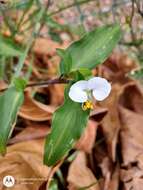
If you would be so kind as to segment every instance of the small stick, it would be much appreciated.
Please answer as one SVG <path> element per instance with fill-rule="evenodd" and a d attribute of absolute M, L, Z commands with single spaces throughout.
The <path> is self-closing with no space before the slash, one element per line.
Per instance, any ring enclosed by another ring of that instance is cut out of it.
<path fill-rule="evenodd" d="M 71 80 L 66 79 L 62 78 L 57 78 L 53 79 L 50 79 L 46 81 L 36 82 L 30 83 L 26 85 L 26 88 L 33 87 L 37 87 L 35 86 L 40 87 L 47 87 L 48 85 L 61 84 L 68 84 Z M 8 89 L 8 86 L 5 87 L 1 89 L 0 88 L 0 92 L 4 91 L 4 90 Z"/>
<path fill-rule="evenodd" d="M 65 84 L 70 82 L 70 80 L 58 78 L 54 78 L 56 79 L 51 79 L 46 81 L 31 83 L 32 84 L 27 84 L 26 88 L 31 87 L 35 87 L 36 86 L 41 87 L 50 85 L 55 84 Z"/>

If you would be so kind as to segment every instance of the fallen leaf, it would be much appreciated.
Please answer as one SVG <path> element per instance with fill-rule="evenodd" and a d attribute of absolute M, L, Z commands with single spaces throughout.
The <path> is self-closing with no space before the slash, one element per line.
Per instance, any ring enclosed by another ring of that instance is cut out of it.
<path fill-rule="evenodd" d="M 38 125 L 32 124 L 34 125 L 28 126 L 25 128 L 19 133 L 8 141 L 8 144 L 14 144 L 20 142 L 31 140 L 36 139 L 40 139 L 46 137 L 49 132 L 50 134 L 50 129 L 49 127 L 45 125 L 46 126 L 42 125 Z"/>
<path fill-rule="evenodd" d="M 56 49 L 59 48 L 65 48 L 67 45 L 68 44 L 62 45 L 56 42 L 51 40 L 52 39 L 42 38 L 37 38 L 35 42 L 34 48 L 33 49 L 35 53 L 40 54 L 48 54 L 52 55 L 56 53 Z"/>
<path fill-rule="evenodd" d="M 113 172 L 112 173 L 111 179 L 109 185 L 109 190 L 115 190 L 119 189 L 119 181 L 120 177 L 119 179 L 120 175 L 119 177 L 120 172 L 119 168 L 119 164 L 117 164 Z"/>
<path fill-rule="evenodd" d="M 101 163 L 100 162 L 100 167 L 102 171 L 102 173 L 104 177 L 104 185 L 103 190 L 108 190 L 109 188 L 109 186 L 111 178 L 111 173 L 113 169 L 112 163 L 110 159 L 108 157 L 104 157 Z"/>
<path fill-rule="evenodd" d="M 102 120 L 107 113 L 108 111 L 108 109 L 103 107 L 103 108 L 100 106 L 98 106 L 96 105 L 95 109 L 91 111 L 90 116 L 92 118 L 94 118 L 92 119 L 98 122 L 102 121 Z"/>
<path fill-rule="evenodd" d="M 124 185 L 124 189 L 127 190 L 142 190 L 143 184 L 143 171 L 138 169 L 137 167 L 133 167 L 127 170 L 125 169 L 121 169 L 120 171 L 120 175 L 121 181 L 122 181 Z"/>
<path fill-rule="evenodd" d="M 110 158 L 106 156 L 106 157 L 103 158 L 101 163 L 99 165 L 102 171 L 102 174 L 104 178 L 104 181 L 102 185 L 102 189 L 105 190 L 114 190 L 118 189 L 119 185 L 119 167 L 118 163 L 115 167 L 113 164 Z"/>
<path fill-rule="evenodd" d="M 46 90 L 45 88 L 45 91 L 49 91 L 51 95 L 50 103 L 54 106 L 58 106 L 62 104 L 64 99 L 64 91 L 65 85 L 59 84 L 61 85 L 56 84 L 58 85 L 49 86 Z"/>
<path fill-rule="evenodd" d="M 120 104 L 124 107 L 137 113 L 142 114 L 143 114 L 143 90 L 141 86 L 137 83 L 135 81 L 130 83 L 129 83 L 125 85 L 124 86 L 123 92 L 120 96 L 119 103 Z"/>
<path fill-rule="evenodd" d="M 142 139 L 143 129 L 142 125 L 143 121 L 143 95 L 140 90 L 136 84 L 133 84 L 125 86 L 124 93 L 121 95 L 120 99 L 120 103 L 119 110 L 121 122 L 121 136 L 122 156 L 124 165 L 129 165 L 130 163 L 137 162 L 139 157 L 141 158 L 143 154 L 143 137 Z M 143 166 L 143 160 L 139 158 L 139 164 Z"/>
<path fill-rule="evenodd" d="M 42 140 L 34 140 L 32 141 L 22 142 L 8 147 L 7 153 L 5 157 L 0 157 L 0 179 L 2 182 L 3 177 L 9 175 L 13 176 L 14 177 L 16 181 L 14 186 L 10 188 L 13 190 L 20 190 L 18 189 L 27 190 L 38 190 L 42 183 L 47 180 L 48 175 L 51 169 L 44 165 L 43 164 L 43 153 L 44 141 Z M 0 182 L 0 189 L 3 190 L 6 188 Z"/>
<path fill-rule="evenodd" d="M 88 124 L 84 132 L 84 133 L 76 144 L 75 147 L 76 148 L 83 151 L 87 153 L 91 153 L 92 150 L 95 142 L 97 129 L 97 125 L 98 125 L 95 121 L 89 120 Z"/>
<path fill-rule="evenodd" d="M 118 138 L 118 136 L 120 128 L 120 124 L 118 112 L 118 102 L 119 96 L 122 90 L 120 85 L 116 84 L 112 86 L 112 91 L 109 97 L 104 101 L 103 101 L 102 105 L 108 109 L 108 112 L 103 119 L 101 123 L 102 125 L 103 132 L 105 137 L 105 140 L 107 144 L 108 152 L 109 158 L 110 156 L 112 160 L 115 161 L 116 157 L 116 149 Z"/>
<path fill-rule="evenodd" d="M 121 152 L 122 150 L 122 156 L 124 165 L 127 165 L 133 162 L 137 162 L 137 158 L 143 154 L 143 137 L 142 139 L 143 129 L 142 125 L 143 121 L 143 116 L 132 111 L 128 110 L 123 107 L 120 107 L 120 114 L 122 127 L 121 130 L 121 143 L 122 147 Z M 143 165 L 143 161 L 142 159 L 142 163 Z"/>
<path fill-rule="evenodd" d="M 34 121 L 43 121 L 50 120 L 54 111 L 55 111 L 55 108 L 53 106 L 45 105 L 37 101 L 30 97 L 30 95 L 26 93 L 25 96 L 24 104 L 22 106 L 19 112 L 19 115 L 23 118 Z"/>
<path fill-rule="evenodd" d="M 67 178 L 69 185 L 69 189 L 72 190 L 79 190 L 77 189 L 87 187 L 91 185 L 92 186 L 87 189 L 92 190 L 100 190 L 100 188 L 97 180 L 90 169 L 89 169 L 87 165 L 86 156 L 84 152 L 79 152 L 77 156 L 73 162 L 71 164 L 69 168 L 68 176 Z"/>
<path fill-rule="evenodd" d="M 129 79 L 128 75 L 125 74 L 127 74 L 132 71 L 132 70 L 137 68 L 137 64 L 135 60 L 130 58 L 129 57 L 127 54 L 119 53 L 113 53 L 101 67 L 101 72 L 104 76 L 106 78 L 109 80 L 112 80 L 112 82 L 121 83 L 126 83 L 132 79 Z"/>

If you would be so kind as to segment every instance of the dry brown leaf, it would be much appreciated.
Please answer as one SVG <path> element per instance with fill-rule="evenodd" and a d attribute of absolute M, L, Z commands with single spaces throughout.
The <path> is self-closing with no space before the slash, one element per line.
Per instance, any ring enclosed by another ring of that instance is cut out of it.
<path fill-rule="evenodd" d="M 108 112 L 103 119 L 101 123 L 102 123 L 103 132 L 105 137 L 108 149 L 108 154 L 111 158 L 114 162 L 115 161 L 116 153 L 116 149 L 118 138 L 118 136 L 120 128 L 120 122 L 119 120 L 117 106 L 118 108 L 118 100 L 121 88 L 121 86 L 117 84 L 112 86 L 112 91 L 110 95 L 102 104 L 104 106 L 107 108 L 108 108 Z"/>
<path fill-rule="evenodd" d="M 87 153 L 91 153 L 92 150 L 95 142 L 97 129 L 98 125 L 97 127 L 98 124 L 95 121 L 89 120 L 88 124 L 85 130 L 83 135 L 82 135 L 80 139 L 76 144 L 75 148 L 76 148 L 83 151 Z"/>
<path fill-rule="evenodd" d="M 99 165 L 102 171 L 102 174 L 104 178 L 104 181 L 102 185 L 102 190 L 117 190 L 119 185 L 119 166 L 114 167 L 113 163 L 112 163 L 111 159 L 107 158 L 109 157 L 104 157 L 102 160 L 102 161 Z"/>
<path fill-rule="evenodd" d="M 125 190 L 142 190 L 143 186 L 143 170 L 139 170 L 139 168 L 135 167 L 133 167 L 127 170 L 125 169 L 121 169 L 120 172 L 121 181 L 123 182 Z"/>
<path fill-rule="evenodd" d="M 56 42 L 51 40 L 52 39 L 42 38 L 37 38 L 35 42 L 34 48 L 33 48 L 35 53 L 40 54 L 48 54 L 52 55 L 56 53 L 56 49 L 59 48 L 64 48 L 68 45 L 66 44 L 62 45 Z"/>
<path fill-rule="evenodd" d="M 55 108 L 52 106 L 45 105 L 31 98 L 29 94 L 27 93 L 26 92 L 25 97 L 24 104 L 22 106 L 19 112 L 19 115 L 24 118 L 29 120 L 36 121 L 43 121 L 50 120 L 54 111 L 55 111 Z"/>
<path fill-rule="evenodd" d="M 45 125 L 46 126 L 40 125 L 36 125 L 34 124 L 25 128 L 19 133 L 15 136 L 9 140 L 8 144 L 13 144 L 24 141 L 36 139 L 42 138 L 46 137 L 49 132 L 50 132 L 50 128 Z"/>
<path fill-rule="evenodd" d="M 100 188 L 103 190 L 114 190 L 118 189 L 119 181 L 119 167 L 115 166 L 111 159 L 108 157 L 107 156 L 108 154 L 106 148 L 105 143 L 104 141 L 98 144 L 98 140 L 96 145 L 95 143 L 94 156 L 94 162 L 97 164 L 93 167 L 100 167 L 102 174 L 100 177 L 100 182 L 99 180 Z"/>
<path fill-rule="evenodd" d="M 143 88 L 136 83 L 138 82 L 132 82 L 127 84 L 123 87 L 123 89 L 124 87 L 123 92 L 120 97 L 119 103 L 124 107 L 137 113 L 142 114 L 143 114 Z"/>
<path fill-rule="evenodd" d="M 0 80 L 0 91 L 1 91 L 7 88 L 9 86 L 2 80 Z"/>
<path fill-rule="evenodd" d="M 94 119 L 92 120 L 96 120 L 94 121 L 100 122 L 104 117 L 107 113 L 108 111 L 108 109 L 103 107 L 103 109 L 101 106 L 97 106 L 96 104 L 94 111 L 93 109 L 90 113 L 90 117 Z"/>
<path fill-rule="evenodd" d="M 143 115 L 138 114 L 132 111 L 126 109 L 122 107 L 120 107 L 120 113 L 122 125 L 121 132 L 121 137 L 122 153 L 123 161 L 124 165 L 127 165 L 133 162 L 136 162 L 138 157 L 139 156 L 143 155 L 143 129 L 142 125 L 143 121 Z M 141 164 L 143 165 L 143 159 Z"/>
<path fill-rule="evenodd" d="M 61 84 L 60 85 L 56 85 L 50 86 L 47 88 L 47 91 L 48 89 L 51 95 L 50 103 L 55 106 L 61 105 L 63 103 L 64 97 L 64 90 L 65 86 Z M 46 91 L 46 89 L 44 90 Z"/>
<path fill-rule="evenodd" d="M 104 157 L 101 163 L 100 164 L 100 168 L 101 166 L 102 173 L 105 179 L 104 182 L 104 186 L 103 190 L 108 190 L 109 188 L 109 186 L 111 178 L 111 174 L 112 170 L 113 170 L 111 161 L 108 157 Z"/>
<path fill-rule="evenodd" d="M 120 174 L 119 169 L 119 165 L 117 165 L 116 168 L 115 167 L 113 174 L 112 172 L 112 176 L 109 184 L 109 190 L 118 190 L 119 188 L 119 172 Z"/>
<path fill-rule="evenodd" d="M 141 159 L 143 156 L 143 137 L 142 139 L 143 129 L 142 125 L 143 121 L 143 95 L 142 93 L 136 84 L 133 84 L 125 86 L 124 93 L 121 95 L 120 100 L 120 104 L 119 109 L 122 127 L 121 128 L 121 138 L 122 152 L 123 162 L 126 166 L 133 162 L 137 162 L 139 157 L 140 159 L 139 164 L 143 166 L 143 160 Z"/>
<path fill-rule="evenodd" d="M 21 190 L 19 189 L 26 190 L 38 190 L 42 183 L 47 180 L 48 175 L 51 169 L 44 165 L 43 164 L 43 154 L 44 140 L 32 140 L 34 141 L 29 141 L 16 144 L 8 147 L 7 153 L 5 157 L 0 157 L 0 176 L 1 180 L 2 180 L 4 176 L 10 175 L 14 177 L 16 181 L 15 185 L 10 189 L 15 190 Z M 2 184 L 1 182 L 0 184 L 0 189 L 3 190 L 5 189 Z"/>
<path fill-rule="evenodd" d="M 126 190 L 142 190 L 143 184 L 143 137 L 142 139 L 143 129 L 142 125 L 143 121 L 143 96 L 142 89 L 135 83 L 131 83 L 133 84 L 128 84 L 124 87 L 124 91 L 121 96 L 119 104 L 120 102 L 119 110 L 121 122 L 121 151 L 122 155 L 123 165 L 126 166 L 126 169 L 121 169 L 121 174 L 120 176 Z"/>
<path fill-rule="evenodd" d="M 55 75 L 55 78 L 58 74 L 58 68 L 60 61 L 60 57 L 56 55 L 51 55 L 53 56 L 44 54 L 43 55 L 39 54 L 36 54 L 35 57 L 33 66 L 33 70 L 32 71 L 34 76 L 37 76 L 35 77 L 42 80 L 46 80 L 48 76 L 48 78 L 53 78 Z M 31 63 L 28 61 L 24 64 L 28 65 Z"/>
<path fill-rule="evenodd" d="M 60 48 L 60 44 L 51 40 L 52 39 L 38 38 L 37 38 L 35 42 L 35 44 L 33 49 L 35 53 L 40 54 L 51 54 L 56 53 L 56 48 Z"/>
<path fill-rule="evenodd" d="M 51 78 L 54 76 L 56 76 L 58 73 L 58 69 L 60 61 L 60 57 L 57 55 L 56 50 L 58 48 L 65 49 L 69 44 L 70 43 L 65 41 L 62 44 L 54 41 L 49 38 L 37 38 L 35 42 L 34 48 L 35 56 L 34 64 L 33 73 L 37 77 L 43 80 L 47 78 L 47 76 Z"/>
<path fill-rule="evenodd" d="M 129 58 L 129 56 L 125 54 L 120 54 L 119 52 L 117 53 L 112 54 L 110 58 L 102 65 L 101 66 L 101 72 L 104 77 L 115 82 L 120 83 L 126 83 L 131 80 L 126 76 L 126 73 L 128 73 L 134 69 L 137 68 L 137 64 L 134 59 Z"/>
<path fill-rule="evenodd" d="M 67 179 L 69 183 L 69 189 L 72 190 L 78 190 L 78 188 L 82 188 L 87 186 L 92 185 L 90 188 L 87 189 L 92 190 L 100 190 L 100 188 L 97 180 L 90 169 L 87 166 L 86 160 L 86 156 L 84 152 L 79 152 L 77 156 L 73 162 L 71 164 L 69 170 Z"/>

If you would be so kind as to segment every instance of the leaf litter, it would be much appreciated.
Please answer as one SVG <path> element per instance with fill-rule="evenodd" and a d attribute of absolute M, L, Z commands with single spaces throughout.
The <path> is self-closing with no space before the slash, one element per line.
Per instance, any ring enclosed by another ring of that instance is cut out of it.
<path fill-rule="evenodd" d="M 139 83 L 133 80 L 126 75 L 126 66 L 128 67 L 129 63 L 122 61 L 125 72 L 121 72 L 121 68 L 118 68 L 118 61 L 122 59 L 122 54 L 119 60 L 119 55 L 113 54 L 104 65 L 100 66 L 100 73 L 106 77 L 108 72 L 108 78 L 112 83 L 112 94 L 102 103 L 97 103 L 95 111 L 92 112 L 88 125 L 84 133 L 80 139 L 76 144 L 73 150 L 74 151 L 78 150 L 76 156 L 67 164 L 66 160 L 56 169 L 61 171 L 67 188 L 71 190 L 78 189 L 112 190 L 119 189 L 128 189 L 141 190 L 143 182 L 143 142 L 142 138 L 143 108 L 143 93 L 142 88 Z M 30 95 L 32 88 L 25 92 L 25 101 L 19 113 L 19 118 L 25 121 L 24 127 L 21 131 L 15 132 L 11 139 L 9 141 L 8 152 L 5 158 L 1 157 L 0 176 L 1 178 L 8 173 L 13 176 L 18 180 L 22 180 L 13 189 L 17 189 L 21 188 L 25 190 L 32 189 L 34 190 L 39 189 L 44 186 L 47 182 L 50 169 L 43 164 L 42 155 L 43 157 L 43 145 L 45 136 L 50 132 L 50 123 L 52 115 L 57 106 L 59 106 L 63 99 L 62 86 L 58 87 L 59 91 L 58 95 L 55 85 L 53 88 L 49 86 L 48 87 L 39 89 L 34 87 L 35 92 L 39 92 L 49 96 L 50 100 L 47 104 L 34 99 Z M 38 178 L 44 179 L 33 183 L 31 180 L 31 185 L 25 185 L 23 181 L 29 178 L 32 179 Z M 59 180 L 56 173 L 52 176 Z M 17 123 L 16 128 L 19 128 L 21 123 Z M 114 73 L 112 66 L 113 61 L 114 63 Z M 56 99 L 51 98 L 53 93 Z M 62 169 L 66 167 L 66 173 L 64 169 Z M 99 67 L 98 70 L 94 72 L 99 72 Z M 49 92 L 52 93 L 50 96 Z"/>
<path fill-rule="evenodd" d="M 93 71 L 97 75 L 103 76 L 112 82 L 112 91 L 110 96 L 102 103 L 96 103 L 96 108 L 91 114 L 87 127 L 79 141 L 76 144 L 68 156 L 59 164 L 51 175 L 51 169 L 43 164 L 43 151 L 45 136 L 50 133 L 51 119 L 54 111 L 63 101 L 63 85 L 48 86 L 44 88 L 33 87 L 28 89 L 25 93 L 25 100 L 19 112 L 19 117 L 13 135 L 9 141 L 7 153 L 5 157 L 0 157 L 0 176 L 1 180 L 7 174 L 14 176 L 16 180 L 16 185 L 10 189 L 17 190 L 38 190 L 45 189 L 50 175 L 50 177 L 57 180 L 58 184 L 61 189 L 77 190 L 81 189 L 102 190 L 142 190 L 143 184 L 143 140 L 142 136 L 143 132 L 143 90 L 141 85 L 136 81 L 130 78 L 127 74 L 137 67 L 137 64 L 125 54 L 114 53 L 104 64 Z M 34 47 L 35 59 L 30 82 L 36 82 L 42 79 L 46 80 L 49 77 L 56 78 L 58 71 L 58 65 L 60 61 L 56 54 L 56 48 L 63 48 L 67 47 L 69 42 L 60 43 L 54 42 L 50 39 L 38 38 Z M 0 85 L 0 92 L 7 87 L 5 83 L 1 80 Z M 34 98 L 33 94 L 40 94 L 40 101 Z M 0 189 L 4 190 L 6 188 L 0 183 Z M 29 65 L 30 61 L 26 59 L 25 66 Z M 58 175 L 59 170 L 61 174 Z M 61 179 L 63 176 L 63 182 Z"/>

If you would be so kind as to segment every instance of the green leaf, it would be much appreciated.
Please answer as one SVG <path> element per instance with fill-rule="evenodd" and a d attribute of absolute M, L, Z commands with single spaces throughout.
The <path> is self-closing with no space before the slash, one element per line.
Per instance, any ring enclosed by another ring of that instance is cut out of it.
<path fill-rule="evenodd" d="M 81 37 L 85 34 L 86 34 L 86 32 L 85 28 L 83 24 L 78 24 L 80 25 L 72 26 L 74 25 L 69 25 L 69 31 L 74 34 L 75 34 Z"/>
<path fill-rule="evenodd" d="M 0 36 L 0 55 L 7 56 L 21 56 L 23 52 L 22 53 L 22 49 L 11 40 L 11 39 Z"/>
<path fill-rule="evenodd" d="M 116 25 L 105 26 L 99 27 L 92 31 L 86 34 L 83 38 L 78 41 L 75 42 L 68 47 L 65 51 L 66 53 L 71 55 L 72 59 L 72 65 L 69 69 L 68 63 L 66 62 L 61 61 L 60 66 L 60 70 L 61 74 L 66 74 L 79 69 L 84 68 L 92 69 L 96 67 L 99 64 L 103 63 L 108 57 L 119 40 L 121 35 L 120 25 L 114 24 Z"/>
<path fill-rule="evenodd" d="M 84 68 L 80 68 L 79 71 L 84 77 L 88 77 L 92 76 L 92 73 L 90 69 Z"/>
<path fill-rule="evenodd" d="M 128 75 L 134 78 L 135 79 L 139 80 L 143 80 L 143 68 L 140 68 L 140 69 L 133 72 L 132 74 L 132 72 Z"/>
<path fill-rule="evenodd" d="M 56 50 L 58 54 L 62 59 L 61 65 L 60 65 L 63 72 L 66 73 L 71 69 L 72 65 L 72 59 L 71 54 L 67 52 L 63 49 L 59 49 L 57 48 Z M 66 68 L 65 66 L 66 64 Z"/>
<path fill-rule="evenodd" d="M 50 134 L 48 136 L 46 140 L 45 146 L 44 163 L 49 166 L 56 164 L 59 160 L 69 152 L 73 146 L 76 140 L 78 140 L 86 126 L 89 114 L 89 111 L 83 111 L 80 103 L 73 102 L 69 97 L 66 91 L 65 96 L 65 101 L 64 103 L 54 114 L 52 122 L 52 130 Z"/>
<path fill-rule="evenodd" d="M 17 8 L 23 8 L 21 9 L 29 10 L 32 6 L 33 4 L 34 6 L 34 0 L 27 0 L 29 1 L 25 1 L 25 5 L 24 3 L 22 4 L 21 2 L 21 6 L 19 3 L 20 6 Z M 18 4 L 17 3 L 17 5 L 18 5 Z"/>
<path fill-rule="evenodd" d="M 55 21 L 53 18 L 49 17 L 49 15 L 45 15 L 44 19 L 45 23 L 46 24 L 47 24 L 49 28 L 60 30 L 63 30 L 65 27 L 65 25 L 62 25 Z"/>
<path fill-rule="evenodd" d="M 16 78 L 14 78 L 13 82 L 15 86 L 15 88 L 19 91 L 23 91 L 25 88 L 27 83 L 26 80 L 18 77 Z"/>
<path fill-rule="evenodd" d="M 48 189 L 51 190 L 58 190 L 58 183 L 56 179 L 52 179 L 51 181 Z"/>
<path fill-rule="evenodd" d="M 19 109 L 23 102 L 24 96 L 22 91 L 17 91 L 17 89 L 13 86 L 10 87 L 10 88 L 5 91 L 1 96 L 0 94 L 0 152 L 1 154 L 5 154 L 6 152 L 6 145 L 9 138 L 13 130 L 13 127 L 14 123 L 16 120 L 17 113 Z"/>
<path fill-rule="evenodd" d="M 5 6 L 4 7 L 0 7 L 1 10 L 6 10 L 6 11 L 10 9 L 22 9 L 20 10 L 26 9 L 31 5 L 28 5 L 32 3 L 30 2 L 35 0 L 27 0 L 21 1 L 17 0 L 11 1 L 13 0 L 5 2 Z M 34 2 L 33 3 L 34 5 Z"/>

